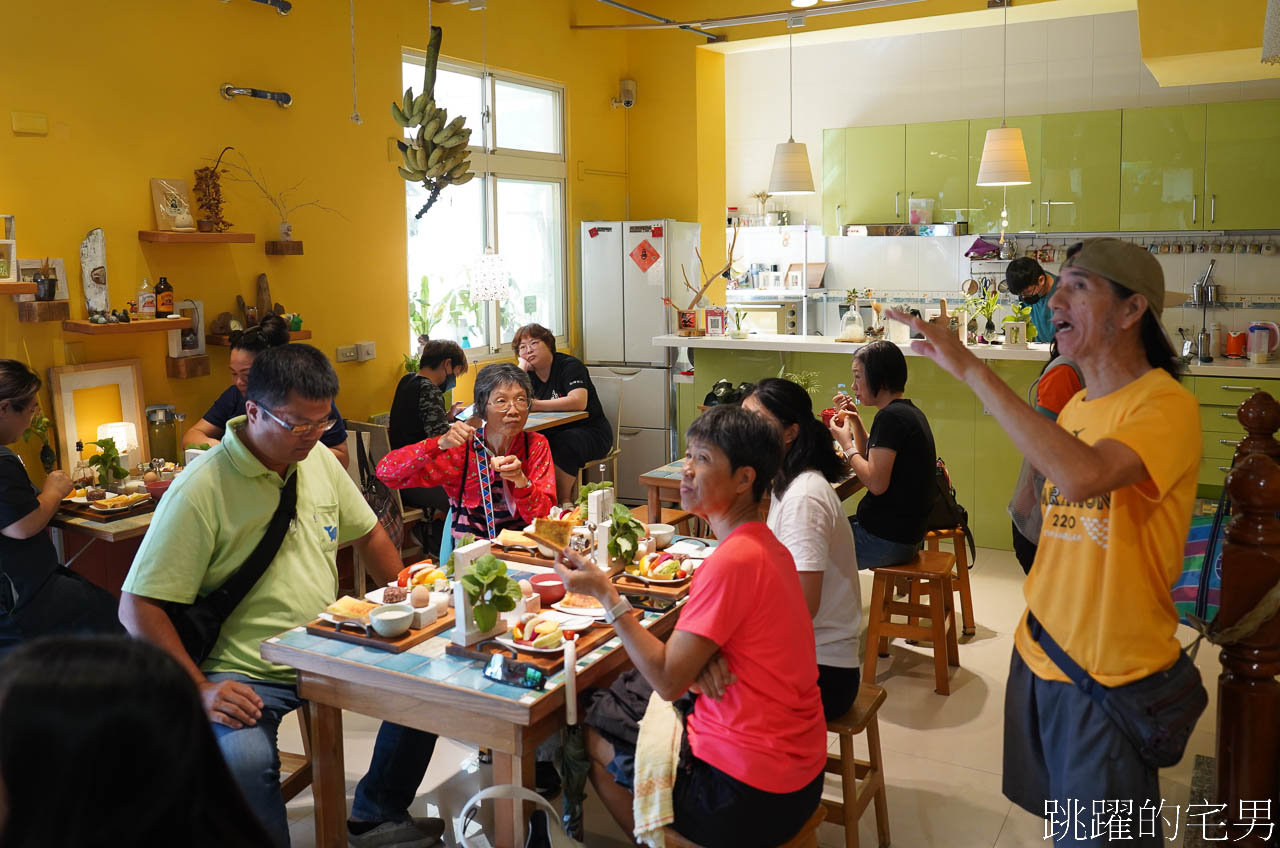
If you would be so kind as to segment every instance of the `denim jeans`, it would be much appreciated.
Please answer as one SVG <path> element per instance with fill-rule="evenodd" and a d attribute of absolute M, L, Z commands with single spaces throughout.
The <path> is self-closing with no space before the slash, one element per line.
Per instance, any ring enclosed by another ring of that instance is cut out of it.
<path fill-rule="evenodd" d="M 920 548 L 919 544 L 907 544 L 884 539 L 869 532 L 857 521 L 856 517 L 851 517 L 850 522 L 854 535 L 857 566 L 859 570 L 863 570 L 906 563 L 915 557 Z"/>
<path fill-rule="evenodd" d="M 290 841 L 285 805 L 280 792 L 280 764 L 277 742 L 279 724 L 283 717 L 304 703 L 293 685 L 263 681 L 232 673 L 208 674 L 210 681 L 233 680 L 248 684 L 263 701 L 262 714 L 256 726 L 234 729 L 218 724 L 212 725 L 217 741 L 235 781 L 278 848 L 288 848 Z M 357 787 L 352 816 L 373 822 L 409 819 L 408 809 L 424 776 L 436 743 L 436 735 L 384 722 L 379 729 L 369 770 Z"/>

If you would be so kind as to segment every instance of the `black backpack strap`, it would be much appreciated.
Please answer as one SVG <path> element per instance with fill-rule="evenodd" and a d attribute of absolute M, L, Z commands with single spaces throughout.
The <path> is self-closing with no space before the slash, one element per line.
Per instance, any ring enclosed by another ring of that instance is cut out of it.
<path fill-rule="evenodd" d="M 367 454 L 364 442 L 364 433 L 357 429 L 356 432 L 358 469 L 361 480 L 361 487 L 363 491 L 368 492 L 371 480 L 374 475 L 370 466 L 372 465 Z"/>
<path fill-rule="evenodd" d="M 217 589 L 201 599 L 200 603 L 206 605 L 216 613 L 221 621 L 225 621 L 263 575 L 280 548 L 290 524 L 296 516 L 297 482 L 300 471 L 296 466 L 294 473 L 288 477 L 282 489 L 279 503 L 271 518 L 264 536 L 236 572 Z"/>

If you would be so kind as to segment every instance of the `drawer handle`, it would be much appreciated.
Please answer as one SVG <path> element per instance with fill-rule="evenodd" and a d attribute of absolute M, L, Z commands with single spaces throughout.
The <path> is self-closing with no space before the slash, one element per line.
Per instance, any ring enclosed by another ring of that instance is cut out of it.
<path fill-rule="evenodd" d="M 1237 418 L 1238 416 L 1237 412 L 1232 411 L 1230 412 L 1219 412 L 1220 417 L 1225 418 Z"/>
<path fill-rule="evenodd" d="M 1232 469 L 1231 468 L 1226 466 L 1219 466 L 1217 467 L 1219 471 L 1228 472 Z"/>
<path fill-rule="evenodd" d="M 621 436 L 634 437 L 640 435 L 642 431 L 639 429 L 630 430 L 626 429 L 619 429 L 619 435 Z"/>
<path fill-rule="evenodd" d="M 1222 385 L 1218 388 L 1225 391 L 1242 391 L 1240 392 L 1248 391 L 1255 392 L 1260 390 L 1259 387 L 1253 386 L 1244 386 Z"/>
<path fill-rule="evenodd" d="M 634 376 L 640 373 L 640 369 L 629 370 L 625 370 L 612 367 L 608 370 L 612 373 L 623 376 Z"/>
<path fill-rule="evenodd" d="M 1241 440 L 1218 439 L 1219 444 L 1230 446 L 1240 446 Z"/>

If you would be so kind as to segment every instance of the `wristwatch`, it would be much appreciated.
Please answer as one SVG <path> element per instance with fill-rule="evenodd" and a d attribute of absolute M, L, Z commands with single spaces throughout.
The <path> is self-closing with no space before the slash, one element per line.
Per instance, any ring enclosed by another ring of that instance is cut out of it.
<path fill-rule="evenodd" d="M 606 623 L 612 624 L 619 618 L 625 615 L 634 608 L 626 596 L 621 596 L 619 600 L 616 604 L 605 611 L 604 616 Z"/>

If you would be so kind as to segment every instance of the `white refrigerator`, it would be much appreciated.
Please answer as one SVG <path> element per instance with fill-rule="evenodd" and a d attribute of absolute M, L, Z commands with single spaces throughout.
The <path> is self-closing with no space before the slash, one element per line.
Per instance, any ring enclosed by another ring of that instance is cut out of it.
<path fill-rule="evenodd" d="M 622 409 L 619 436 L 618 496 L 623 500 L 644 502 L 648 494 L 637 477 L 672 460 L 676 445 L 673 388 L 670 378 L 671 349 L 653 345 L 652 337 L 672 332 L 673 314 L 662 298 L 670 297 L 683 307 L 694 294 L 685 289 L 681 265 L 694 286 L 702 282 L 696 253 L 701 227 L 697 224 L 662 219 L 639 221 L 584 221 L 581 226 L 581 264 L 584 359 L 593 378 L 610 377 L 619 380 Z"/>

